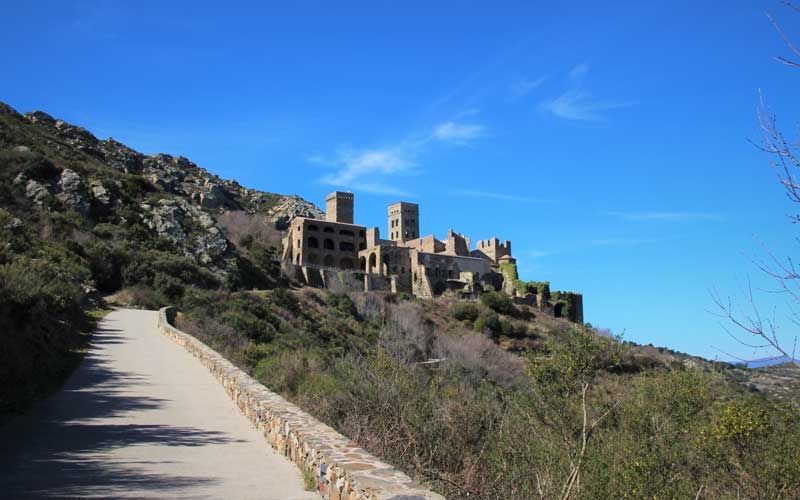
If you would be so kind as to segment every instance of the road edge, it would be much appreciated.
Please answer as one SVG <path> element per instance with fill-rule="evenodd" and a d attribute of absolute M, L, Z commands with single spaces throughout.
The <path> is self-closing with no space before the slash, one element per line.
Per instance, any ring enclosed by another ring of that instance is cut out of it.
<path fill-rule="evenodd" d="M 273 449 L 290 459 L 302 471 L 311 472 L 316 479 L 318 492 L 325 500 L 446 500 L 443 496 L 426 489 L 396 468 L 380 460 L 347 438 L 265 387 L 201 341 L 171 325 L 168 314 L 174 308 L 166 307 L 159 310 L 158 323 L 159 330 L 198 359 L 215 377 L 241 411 L 262 434 Z"/>

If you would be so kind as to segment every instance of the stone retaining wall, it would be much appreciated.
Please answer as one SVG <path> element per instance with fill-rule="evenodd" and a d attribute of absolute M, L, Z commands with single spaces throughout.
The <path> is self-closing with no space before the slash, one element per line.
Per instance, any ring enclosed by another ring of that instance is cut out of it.
<path fill-rule="evenodd" d="M 337 500 L 444 500 L 443 496 L 430 491 L 416 483 L 404 473 L 371 455 L 356 444 L 257 382 L 218 353 L 194 337 L 179 330 L 171 325 L 168 318 L 168 307 L 159 311 L 159 327 L 161 331 L 196 357 L 217 378 L 233 401 L 264 436 L 273 448 L 290 459 L 302 470 L 312 472 L 316 478 L 318 491 L 324 499 Z"/>

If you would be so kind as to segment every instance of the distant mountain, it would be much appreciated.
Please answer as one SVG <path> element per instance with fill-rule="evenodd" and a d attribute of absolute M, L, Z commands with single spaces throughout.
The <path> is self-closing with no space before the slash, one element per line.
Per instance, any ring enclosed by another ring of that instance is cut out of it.
<path fill-rule="evenodd" d="M 745 366 L 752 369 L 761 368 L 785 364 L 789 363 L 793 360 L 786 356 L 779 356 L 777 357 L 768 357 L 751 360 L 744 362 Z"/>

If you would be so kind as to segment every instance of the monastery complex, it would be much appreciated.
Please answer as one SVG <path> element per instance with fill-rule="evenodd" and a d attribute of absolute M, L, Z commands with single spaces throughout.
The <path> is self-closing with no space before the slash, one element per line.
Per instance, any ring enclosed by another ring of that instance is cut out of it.
<path fill-rule="evenodd" d="M 433 235 L 419 236 L 419 204 L 400 201 L 389 205 L 387 215 L 387 239 L 383 239 L 378 227 L 369 228 L 354 223 L 354 193 L 336 191 L 326 196 L 326 220 L 296 217 L 290 222 L 284 246 L 283 261 L 294 268 L 297 276 L 310 285 L 344 288 L 354 290 L 380 290 L 410 294 L 416 297 L 431 298 L 447 292 L 469 297 L 476 296 L 489 286 L 543 309 L 552 306 L 558 316 L 558 304 L 550 305 L 549 293 L 529 293 L 520 286 L 516 270 L 516 259 L 512 256 L 511 241 L 502 242 L 496 237 L 478 241 L 472 250 L 470 238 L 449 229 L 446 239 L 441 241 Z M 579 294 L 570 293 L 571 319 L 582 322 L 582 299 Z"/>

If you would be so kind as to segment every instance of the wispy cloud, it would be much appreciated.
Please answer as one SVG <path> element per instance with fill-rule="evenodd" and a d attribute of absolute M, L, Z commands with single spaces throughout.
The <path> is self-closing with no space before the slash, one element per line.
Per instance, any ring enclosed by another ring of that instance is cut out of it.
<path fill-rule="evenodd" d="M 416 165 L 415 158 L 419 150 L 419 144 L 407 142 L 394 147 L 367 149 L 341 149 L 331 158 L 315 155 L 308 158 L 310 162 L 334 168 L 335 171 L 321 177 L 321 182 L 334 186 L 378 194 L 405 195 L 410 194 L 395 186 L 389 179 L 401 175 L 411 175 Z"/>
<path fill-rule="evenodd" d="M 525 77 L 519 77 L 513 81 L 509 86 L 510 99 L 519 99 L 526 96 L 531 92 L 542 85 L 547 80 L 548 76 L 540 76 L 542 77 L 532 79 Z"/>
<path fill-rule="evenodd" d="M 486 128 L 482 125 L 475 123 L 465 123 L 450 120 L 442 123 L 423 135 L 409 136 L 399 144 L 375 148 L 342 148 L 330 157 L 317 154 L 307 157 L 308 162 L 331 168 L 335 171 L 321 176 L 320 181 L 329 185 L 378 194 L 387 194 L 401 196 L 414 196 L 396 186 L 395 181 L 398 176 L 417 174 L 419 165 L 417 159 L 428 147 L 433 140 L 459 145 L 465 145 L 485 134 Z M 477 114 L 478 110 L 470 109 L 458 115 L 465 116 Z"/>
<path fill-rule="evenodd" d="M 590 91 L 586 89 L 585 80 L 590 68 L 587 64 L 578 64 L 569 71 L 569 89 L 557 97 L 545 100 L 540 103 L 540 109 L 563 119 L 579 121 L 601 121 L 605 119 L 605 112 L 635 105 L 634 101 L 621 101 L 599 100 L 595 99 Z"/>
<path fill-rule="evenodd" d="M 619 217 L 626 220 L 637 221 L 678 221 L 701 220 L 722 220 L 722 217 L 718 214 L 702 212 L 666 211 L 621 212 L 617 211 L 611 211 L 606 213 L 613 216 Z"/>
<path fill-rule="evenodd" d="M 452 121 L 448 121 L 436 126 L 433 132 L 433 137 L 439 140 L 459 144 L 465 144 L 484 135 L 485 131 L 485 127 L 481 125 L 472 123 L 457 123 Z"/>
<path fill-rule="evenodd" d="M 579 82 L 583 80 L 588 73 L 589 72 L 589 68 L 588 64 L 584 63 L 580 63 L 572 68 L 569 73 L 570 79 L 575 82 Z"/>
<path fill-rule="evenodd" d="M 498 200 L 507 201 L 531 203 L 549 203 L 550 200 L 515 195 L 506 193 L 501 193 L 488 191 L 461 189 L 453 192 L 458 195 L 476 198 L 494 199 Z"/>

